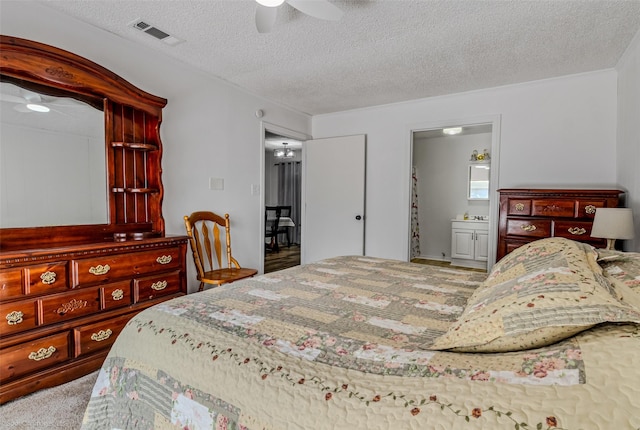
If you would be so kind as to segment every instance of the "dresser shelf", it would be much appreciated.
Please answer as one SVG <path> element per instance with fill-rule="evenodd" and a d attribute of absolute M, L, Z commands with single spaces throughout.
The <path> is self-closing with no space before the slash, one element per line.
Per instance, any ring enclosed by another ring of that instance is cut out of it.
<path fill-rule="evenodd" d="M 111 146 L 114 148 L 122 148 L 140 151 L 155 151 L 159 149 L 157 145 L 140 142 L 111 142 Z"/>

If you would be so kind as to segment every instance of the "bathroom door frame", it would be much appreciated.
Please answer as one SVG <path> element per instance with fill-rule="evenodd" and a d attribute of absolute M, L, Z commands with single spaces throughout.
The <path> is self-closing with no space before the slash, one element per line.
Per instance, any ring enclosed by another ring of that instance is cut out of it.
<path fill-rule="evenodd" d="M 406 244 L 407 260 L 409 260 L 411 255 L 411 211 L 412 177 L 414 133 L 447 127 L 458 126 L 488 124 L 492 125 L 491 163 L 490 184 L 489 193 L 490 197 L 489 216 L 489 254 L 487 264 L 488 272 L 496 262 L 498 222 L 499 198 L 497 191 L 499 187 L 500 147 L 501 114 L 488 115 L 427 121 L 409 125 L 407 135 L 409 160 L 406 165 L 407 186 L 405 190 L 407 214 Z"/>

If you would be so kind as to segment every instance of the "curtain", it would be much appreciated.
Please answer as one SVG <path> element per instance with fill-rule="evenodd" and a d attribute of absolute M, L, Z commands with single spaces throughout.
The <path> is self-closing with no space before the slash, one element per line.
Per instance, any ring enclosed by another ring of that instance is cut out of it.
<path fill-rule="evenodd" d="M 417 170 L 414 165 L 412 168 L 412 190 L 411 213 L 411 259 L 415 258 L 420 256 L 420 234 L 419 229 L 418 206 L 418 187 Z"/>
<path fill-rule="evenodd" d="M 300 244 L 300 237 L 301 231 L 300 227 L 301 217 L 301 161 L 292 161 L 290 162 L 277 163 L 278 173 L 278 205 L 291 206 L 291 218 L 295 225 L 290 232 L 292 243 Z"/>

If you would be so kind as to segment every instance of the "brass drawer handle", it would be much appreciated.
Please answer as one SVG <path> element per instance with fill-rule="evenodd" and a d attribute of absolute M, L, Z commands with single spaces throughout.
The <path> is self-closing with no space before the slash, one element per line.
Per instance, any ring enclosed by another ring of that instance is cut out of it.
<path fill-rule="evenodd" d="M 113 333 L 111 329 L 106 329 L 108 330 L 101 330 L 97 333 L 93 333 L 91 336 L 91 340 L 98 342 L 104 341 L 105 340 L 109 338 Z"/>
<path fill-rule="evenodd" d="M 91 267 L 89 270 L 89 274 L 90 273 L 97 276 L 107 274 L 111 268 L 108 264 L 106 265 L 99 265 L 95 267 Z"/>
<path fill-rule="evenodd" d="M 160 264 L 167 264 L 171 262 L 172 260 L 172 256 L 170 255 L 164 255 L 159 257 L 155 260 Z"/>
<path fill-rule="evenodd" d="M 519 203 L 515 204 L 515 210 L 518 211 L 523 211 L 525 207 L 526 206 L 522 203 Z"/>
<path fill-rule="evenodd" d="M 570 227 L 572 228 L 568 228 L 568 232 L 573 235 L 582 235 L 586 233 L 586 229 L 582 228 L 574 227 Z"/>
<path fill-rule="evenodd" d="M 111 293 L 113 300 L 118 301 L 118 300 L 122 300 L 124 297 L 124 291 L 121 289 L 116 289 Z"/>
<path fill-rule="evenodd" d="M 56 352 L 56 348 L 53 346 L 48 347 L 50 348 L 41 348 L 36 352 L 31 352 L 28 357 L 30 360 L 39 361 L 46 359 L 50 357 Z"/>
<path fill-rule="evenodd" d="M 592 205 L 589 205 L 585 206 L 585 212 L 588 214 L 595 214 L 596 210 L 596 206 Z"/>
<path fill-rule="evenodd" d="M 168 285 L 167 281 L 165 280 L 161 281 L 159 281 L 154 283 L 151 285 L 151 289 L 158 291 L 165 289 Z"/>
<path fill-rule="evenodd" d="M 520 227 L 522 228 L 521 229 L 528 232 L 534 231 L 538 228 L 534 225 L 524 225 Z"/>
<path fill-rule="evenodd" d="M 19 311 L 13 311 L 6 315 L 6 319 L 9 325 L 16 325 L 22 323 L 24 315 L 23 312 Z"/>
<path fill-rule="evenodd" d="M 56 279 L 56 273 L 52 271 L 48 271 L 40 275 L 41 280 L 44 284 L 49 285 L 55 283 Z"/>

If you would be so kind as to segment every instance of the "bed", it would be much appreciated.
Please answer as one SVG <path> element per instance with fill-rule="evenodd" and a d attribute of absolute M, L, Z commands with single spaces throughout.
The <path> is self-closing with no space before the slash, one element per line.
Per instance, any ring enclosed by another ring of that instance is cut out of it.
<path fill-rule="evenodd" d="M 497 263 L 489 274 L 368 257 L 337 257 L 265 275 L 164 302 L 137 315 L 119 335 L 100 371 L 83 419 L 83 429 L 458 429 L 640 429 L 640 254 L 603 251 L 567 239 L 551 238 L 524 245 Z"/>

